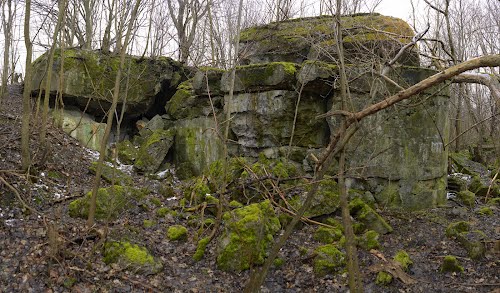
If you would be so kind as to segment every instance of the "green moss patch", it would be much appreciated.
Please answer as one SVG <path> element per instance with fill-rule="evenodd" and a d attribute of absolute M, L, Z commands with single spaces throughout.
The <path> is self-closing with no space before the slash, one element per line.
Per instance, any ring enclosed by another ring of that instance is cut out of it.
<path fill-rule="evenodd" d="M 480 215 L 487 216 L 492 216 L 494 214 L 492 208 L 488 207 L 483 207 L 481 208 L 476 212 Z"/>
<path fill-rule="evenodd" d="M 238 272 L 248 269 L 253 264 L 262 264 L 266 256 L 267 247 L 272 243 L 274 234 L 280 229 L 280 223 L 269 201 L 267 200 L 260 203 L 253 204 L 227 212 L 223 215 L 224 227 L 223 233 L 219 239 L 218 246 L 217 265 L 221 270 Z"/>
<path fill-rule="evenodd" d="M 174 226 L 170 226 L 167 231 L 167 237 L 168 239 L 173 241 L 180 240 L 186 240 L 187 238 L 187 232 L 188 232 L 187 228 L 181 225 L 172 225 Z"/>
<path fill-rule="evenodd" d="M 381 271 L 379 272 L 378 273 L 375 282 L 378 285 L 386 286 L 393 282 L 393 277 L 390 273 L 382 271 Z"/>
<path fill-rule="evenodd" d="M 407 252 L 403 250 L 399 250 L 394 257 L 394 261 L 395 261 L 401 265 L 401 267 L 404 271 L 408 271 L 410 266 L 414 263 L 413 262 Z"/>
<path fill-rule="evenodd" d="M 379 233 L 376 233 L 378 232 L 371 230 L 367 230 L 362 236 L 358 238 L 358 242 L 359 246 L 366 250 L 368 250 L 380 248 L 380 244 L 378 240 L 379 238 Z"/>
<path fill-rule="evenodd" d="M 114 241 L 110 242 L 105 242 L 103 255 L 105 264 L 116 263 L 122 267 L 133 271 L 148 274 L 154 274 L 159 272 L 163 266 L 160 261 L 155 259 L 146 248 L 124 241 Z"/>
<path fill-rule="evenodd" d="M 197 246 L 195 253 L 193 256 L 193 259 L 197 261 L 201 260 L 203 257 L 205 253 L 206 248 L 209 243 L 210 239 L 209 237 L 206 237 L 199 240 Z"/>

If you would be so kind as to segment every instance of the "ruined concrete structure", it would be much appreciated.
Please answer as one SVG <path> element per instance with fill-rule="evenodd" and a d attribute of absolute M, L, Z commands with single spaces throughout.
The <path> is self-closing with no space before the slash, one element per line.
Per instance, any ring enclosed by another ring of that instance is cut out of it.
<path fill-rule="evenodd" d="M 334 23 L 332 17 L 298 19 L 249 28 L 241 32 L 241 53 L 243 66 L 237 67 L 233 98 L 229 102 L 230 72 L 214 68 L 204 68 L 194 72 L 167 58 L 153 60 L 128 57 L 131 68 L 126 110 L 126 120 L 133 124 L 141 117 L 152 119 L 133 142 L 141 149 L 145 147 L 148 155 L 154 156 L 153 161 L 171 160 L 176 167 L 179 176 L 185 178 L 200 174 L 214 161 L 222 157 L 223 151 L 220 135 L 224 126 L 226 112 L 230 111 L 230 155 L 257 158 L 260 154 L 270 159 L 287 156 L 305 172 L 311 172 L 314 163 L 310 154 L 319 155 L 339 125 L 335 118 L 319 119 L 315 117 L 333 109 L 341 109 L 338 87 L 339 74 L 334 39 Z M 448 136 L 448 94 L 446 85 L 439 85 L 409 100 L 364 119 L 348 147 L 348 166 L 353 188 L 371 192 L 380 205 L 410 209 L 428 208 L 444 202 L 446 194 L 447 152 L 444 146 Z M 351 100 L 347 103 L 350 111 L 358 111 L 395 93 L 402 87 L 408 87 L 435 73 L 431 70 L 419 67 L 419 55 L 415 48 L 405 52 L 388 75 L 392 82 L 380 77 L 379 72 L 386 62 L 394 57 L 402 46 L 410 42 L 413 35 L 411 28 L 402 20 L 375 14 L 343 16 L 343 32 Z M 113 80 L 118 58 L 100 53 L 71 49 L 64 52 L 64 93 L 66 103 L 84 109 L 89 99 L 92 106 L 87 108 L 92 116 L 100 117 L 110 101 L 111 85 L 103 80 Z M 35 64 L 35 83 L 41 90 L 46 57 L 42 56 Z M 57 89 L 61 57 L 60 53 L 54 67 L 53 92 Z M 152 153 L 151 146 L 171 139 Z"/>

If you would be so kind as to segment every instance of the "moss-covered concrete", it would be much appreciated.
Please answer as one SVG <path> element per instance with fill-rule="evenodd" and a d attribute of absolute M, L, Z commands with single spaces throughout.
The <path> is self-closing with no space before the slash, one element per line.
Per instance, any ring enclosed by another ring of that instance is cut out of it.
<path fill-rule="evenodd" d="M 63 54 L 60 49 L 56 49 L 52 77 L 51 90 L 54 94 L 57 90 L 61 79 L 60 75 L 61 60 L 64 59 L 63 94 L 71 99 L 65 98 L 65 104 L 76 105 L 83 110 L 87 105 L 87 110 L 94 115 L 103 117 L 112 101 L 112 94 L 120 61 L 119 55 L 113 54 L 106 54 L 97 50 L 86 50 L 74 48 L 66 48 Z M 165 100 L 171 95 L 170 91 L 180 83 L 184 77 L 184 67 L 179 63 L 169 58 L 163 57 L 154 59 L 131 56 L 126 56 L 125 65 L 122 75 L 124 82 L 120 82 L 120 97 L 117 109 L 121 109 L 121 104 L 126 97 L 126 112 L 128 116 L 138 117 L 148 112 L 158 100 Z M 33 62 L 34 73 L 32 82 L 34 91 L 44 90 L 47 62 L 47 55 L 46 53 Z"/>
<path fill-rule="evenodd" d="M 137 157 L 134 164 L 134 167 L 142 172 L 151 173 L 156 172 L 164 160 L 170 148 L 174 144 L 175 130 L 171 129 L 167 130 L 159 129 L 151 133 L 151 135 L 144 139 L 144 140 L 137 152 Z"/>
<path fill-rule="evenodd" d="M 273 23 L 246 29 L 241 32 L 241 50 L 245 53 L 243 63 L 261 63 L 277 61 L 283 61 L 300 63 L 307 58 L 314 58 L 326 60 L 336 57 L 334 37 L 334 18 L 330 16 L 319 16 L 321 17 L 302 18 Z M 348 63 L 355 58 L 362 59 L 367 55 L 365 51 L 372 52 L 382 44 L 386 48 L 379 53 L 380 57 L 394 56 L 402 44 L 409 43 L 414 33 L 410 26 L 401 19 L 375 14 L 359 14 L 350 16 L 343 16 L 341 20 L 343 29 L 347 29 L 351 32 L 343 37 Z M 410 50 L 402 58 L 406 64 L 416 65 L 419 61 L 416 51 Z"/>
<path fill-rule="evenodd" d="M 224 227 L 224 231 L 218 241 L 217 265 L 219 269 L 227 271 L 239 272 L 250 268 L 251 265 L 260 264 L 264 262 L 267 252 L 268 247 L 272 243 L 274 235 L 280 228 L 280 224 L 271 204 L 268 200 L 253 204 L 227 212 L 223 215 Z"/>
<path fill-rule="evenodd" d="M 146 248 L 126 241 L 110 241 L 105 243 L 103 252 L 104 262 L 107 264 L 116 263 L 123 268 L 135 272 L 146 274 L 157 274 L 163 267 L 162 263 L 153 256 L 149 252 Z"/>
<path fill-rule="evenodd" d="M 250 91 L 263 91 L 279 89 L 282 90 L 293 90 L 296 82 L 295 75 L 300 67 L 297 64 L 289 62 L 273 62 L 269 63 L 249 65 L 245 66 L 236 67 L 234 90 L 235 92 Z M 230 81 L 231 71 L 227 71 L 221 78 L 222 90 L 225 92 L 229 92 L 231 85 Z"/>

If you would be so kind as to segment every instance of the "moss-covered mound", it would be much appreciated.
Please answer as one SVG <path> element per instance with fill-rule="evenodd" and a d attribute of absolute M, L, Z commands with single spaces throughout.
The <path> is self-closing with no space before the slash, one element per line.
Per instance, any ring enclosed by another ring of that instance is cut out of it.
<path fill-rule="evenodd" d="M 217 264 L 220 269 L 227 271 L 239 272 L 243 270 L 249 269 L 252 264 L 262 264 L 266 256 L 267 247 L 272 243 L 274 234 L 280 229 L 280 223 L 269 201 L 266 201 L 249 205 L 224 214 L 223 219 L 225 228 L 222 235 L 219 239 L 219 247 L 217 259 Z"/>
<path fill-rule="evenodd" d="M 95 215 L 96 219 L 112 219 L 116 218 L 127 209 L 131 207 L 131 203 L 144 197 L 146 191 L 124 186 L 115 185 L 107 188 L 100 188 L 97 194 L 96 209 L 96 213 Z M 69 215 L 72 217 L 88 218 L 89 207 L 91 196 L 91 192 L 88 192 L 85 197 L 72 201 L 69 205 Z"/>
<path fill-rule="evenodd" d="M 167 231 L 167 237 L 168 239 L 173 241 L 180 240 L 186 240 L 187 238 L 187 232 L 188 232 L 187 228 L 181 225 L 172 225 L 174 226 L 170 226 Z"/>
<path fill-rule="evenodd" d="M 120 61 L 119 55 L 113 54 L 108 54 L 95 50 L 86 50 L 73 48 L 64 50 L 64 54 L 60 50 L 56 50 L 53 70 L 53 78 L 50 91 L 56 92 L 59 86 L 62 58 L 64 66 L 64 85 L 63 92 L 65 105 L 74 105 L 98 117 L 102 117 L 109 108 L 112 100 L 112 91 Z M 120 109 L 126 93 L 126 112 L 128 117 L 138 117 L 144 115 L 156 104 L 164 105 L 184 76 L 184 69 L 181 64 L 169 58 L 161 57 L 155 59 L 126 56 L 125 65 L 122 75 L 120 102 L 116 109 Z M 33 88 L 35 92 L 44 89 L 47 63 L 47 54 L 44 54 L 33 63 Z"/>
<path fill-rule="evenodd" d="M 248 64 L 281 61 L 300 63 L 306 59 L 316 58 L 329 60 L 336 55 L 335 47 L 334 20 L 332 16 L 315 17 L 295 19 L 248 28 L 242 31 L 240 40 L 242 44 L 241 49 L 244 54 L 243 62 Z M 355 15 L 343 16 L 341 20 L 343 28 L 346 32 L 343 38 L 346 50 L 346 58 L 348 63 L 355 63 L 354 58 L 362 59 L 366 55 L 374 53 L 383 58 L 390 58 L 396 54 L 401 46 L 410 42 L 414 33 L 410 26 L 401 19 L 375 14 L 357 14 Z M 418 54 L 414 51 L 410 51 L 403 56 L 402 61 L 409 65 L 418 65 Z"/>
<path fill-rule="evenodd" d="M 333 274 L 338 272 L 342 270 L 346 263 L 345 256 L 342 252 L 340 252 L 334 244 L 328 244 L 323 246 L 318 247 L 315 251 L 316 256 L 315 256 L 313 265 L 315 274 L 322 276 L 329 274 Z"/>
<path fill-rule="evenodd" d="M 161 262 L 153 257 L 146 248 L 124 241 L 113 241 L 105 243 L 103 252 L 104 262 L 108 264 L 113 263 L 117 263 L 119 266 L 135 272 L 146 274 L 154 274 L 159 272 L 163 266 Z"/>

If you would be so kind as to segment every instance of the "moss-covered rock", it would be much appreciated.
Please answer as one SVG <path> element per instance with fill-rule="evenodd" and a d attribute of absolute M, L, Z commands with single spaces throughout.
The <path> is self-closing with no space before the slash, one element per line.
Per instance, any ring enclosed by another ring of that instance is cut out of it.
<path fill-rule="evenodd" d="M 156 215 L 159 217 L 164 217 L 172 211 L 167 207 L 161 207 L 156 210 Z"/>
<path fill-rule="evenodd" d="M 403 250 L 399 250 L 394 257 L 394 261 L 395 261 L 400 264 L 401 268 L 405 271 L 408 271 L 410 266 L 414 263 L 413 262 L 407 252 Z"/>
<path fill-rule="evenodd" d="M 356 198 L 350 202 L 349 205 L 350 212 L 353 217 L 364 224 L 368 228 L 377 232 L 383 234 L 389 233 L 393 231 L 392 227 L 376 212 L 368 205 L 359 198 Z"/>
<path fill-rule="evenodd" d="M 340 272 L 344 267 L 346 263 L 345 256 L 342 252 L 339 251 L 335 245 L 331 244 L 326 244 L 328 245 L 321 246 L 314 250 L 316 255 L 313 262 L 314 273 L 319 276 L 323 276 L 327 274 L 334 274 Z"/>
<path fill-rule="evenodd" d="M 273 236 L 280 228 L 280 223 L 269 201 L 267 200 L 260 203 L 253 204 L 227 212 L 223 215 L 224 227 L 223 233 L 219 239 L 218 245 L 217 265 L 221 270 L 238 272 L 248 269 L 253 264 L 262 264 L 266 256 L 266 252 L 269 245 L 273 240 Z"/>
<path fill-rule="evenodd" d="M 107 54 L 97 50 L 86 50 L 74 48 L 66 48 L 63 53 L 58 49 L 55 53 L 55 58 L 52 73 L 51 91 L 55 97 L 61 79 L 65 80 L 63 90 L 65 106 L 72 105 L 77 106 L 82 110 L 86 109 L 88 113 L 98 117 L 104 116 L 112 101 L 112 94 L 120 61 L 120 56 L 116 54 Z M 163 57 L 153 59 L 130 56 L 126 56 L 125 65 L 122 76 L 127 82 L 120 82 L 120 97 L 117 109 L 121 110 L 126 91 L 126 116 L 130 118 L 143 116 L 158 103 L 165 102 L 173 94 L 172 90 L 180 83 L 185 75 L 183 65 L 169 58 Z M 48 55 L 44 54 L 33 62 L 34 73 L 32 81 L 34 92 L 44 90 Z M 60 76 L 62 60 L 64 57 L 64 69 L 63 77 Z"/>
<path fill-rule="evenodd" d="M 132 203 L 143 198 L 145 195 L 146 191 L 129 187 L 115 185 L 105 188 L 99 188 L 97 195 L 96 208 L 95 215 L 96 219 L 115 219 L 123 212 L 128 209 L 133 207 Z M 69 205 L 69 215 L 72 217 L 88 218 L 88 214 L 91 195 L 90 191 L 84 197 L 73 201 Z"/>
<path fill-rule="evenodd" d="M 328 244 L 339 240 L 343 235 L 343 233 L 341 229 L 337 228 L 328 228 L 323 226 L 319 226 L 321 227 L 318 227 L 314 234 L 313 238 L 318 241 L 322 243 Z"/>
<path fill-rule="evenodd" d="M 167 231 L 167 237 L 168 239 L 174 241 L 179 240 L 186 240 L 187 238 L 187 232 L 188 232 L 187 228 L 181 225 L 172 225 L 174 226 L 170 226 Z"/>
<path fill-rule="evenodd" d="M 470 184 L 469 189 L 473 192 L 478 196 L 485 196 L 488 194 L 493 197 L 500 196 L 500 185 L 496 182 L 492 182 L 492 181 L 489 177 L 485 176 L 482 176 L 477 175 L 473 176 L 472 181 Z"/>
<path fill-rule="evenodd" d="M 461 221 L 449 224 L 446 230 L 446 235 L 451 238 L 455 238 L 460 244 L 464 248 L 465 248 L 469 256 L 473 259 L 479 259 L 483 257 L 486 251 L 485 247 L 484 242 L 487 238 L 485 234 L 481 231 L 477 230 L 472 230 L 471 224 L 468 222 Z"/>
<path fill-rule="evenodd" d="M 458 260 L 457 260 L 455 256 L 448 255 L 444 257 L 443 262 L 440 268 L 440 271 L 443 272 L 457 272 L 459 273 L 464 271 L 464 269 L 460 264 Z"/>
<path fill-rule="evenodd" d="M 164 160 L 168 152 L 174 141 L 175 131 L 171 129 L 167 130 L 160 129 L 155 131 L 148 137 L 144 141 L 138 150 L 137 159 L 135 160 L 134 167 L 140 171 L 148 173 L 152 173 L 156 172 Z"/>
<path fill-rule="evenodd" d="M 471 229 L 471 225 L 469 222 L 463 221 L 457 221 L 459 222 L 454 222 L 449 224 L 446 229 L 446 235 L 449 237 L 455 237 L 461 233 L 469 231 Z"/>
<path fill-rule="evenodd" d="M 104 262 L 107 264 L 116 263 L 125 269 L 145 274 L 157 274 L 163 267 L 162 263 L 154 258 L 145 247 L 139 246 L 126 241 L 112 241 L 105 243 L 103 252 Z"/>
<path fill-rule="evenodd" d="M 104 163 L 102 166 L 102 170 L 101 177 L 109 183 L 119 185 L 124 185 L 131 186 L 133 183 L 132 177 L 129 175 L 118 169 L 114 167 L 108 163 Z M 90 171 L 94 174 L 96 173 L 98 162 L 92 162 L 89 168 Z"/>
<path fill-rule="evenodd" d="M 466 190 L 464 191 L 460 191 L 457 195 L 458 199 L 459 198 L 463 204 L 469 207 L 473 207 L 475 204 L 476 196 L 473 192 Z"/>
<path fill-rule="evenodd" d="M 304 213 L 304 216 L 309 218 L 324 215 L 328 215 L 333 213 L 339 209 L 340 200 L 339 197 L 339 190 L 336 181 L 332 179 L 324 179 L 321 183 L 309 209 Z M 305 200 L 306 193 L 293 197 L 289 202 L 295 209 L 300 209 L 300 208 Z"/>

